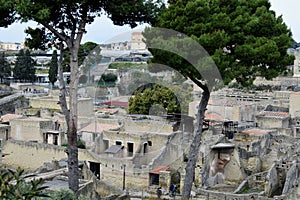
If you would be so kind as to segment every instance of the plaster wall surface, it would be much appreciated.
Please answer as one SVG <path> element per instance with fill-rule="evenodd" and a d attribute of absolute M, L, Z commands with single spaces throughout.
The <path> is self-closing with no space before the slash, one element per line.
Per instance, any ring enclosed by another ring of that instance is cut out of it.
<path fill-rule="evenodd" d="M 291 92 L 290 97 L 289 112 L 291 116 L 291 118 L 300 117 L 300 92 L 294 92 L 296 93 L 292 93 Z"/>
<path fill-rule="evenodd" d="M 61 108 L 59 104 L 58 103 L 59 101 L 58 96 L 48 96 L 46 97 L 42 97 L 30 98 L 29 105 L 33 108 L 46 108 L 50 109 L 61 110 Z M 78 99 L 78 115 L 88 116 L 92 116 L 93 112 L 93 103 L 91 98 L 82 98 Z M 69 108 L 69 100 L 68 98 L 66 99 L 67 103 L 67 104 Z"/>
<path fill-rule="evenodd" d="M 36 141 L 43 144 L 44 140 L 43 133 L 47 130 L 51 129 L 53 124 L 51 120 L 31 117 L 32 118 L 24 118 L 14 119 L 10 121 L 11 129 L 11 137 L 16 140 L 31 141 Z"/>
<path fill-rule="evenodd" d="M 3 153 L 8 155 L 3 158 L 3 166 L 12 167 L 16 168 L 18 166 L 25 169 L 31 170 L 35 170 L 41 166 L 46 162 L 50 162 L 53 160 L 60 160 L 68 157 L 65 151 L 65 147 L 53 145 L 44 144 L 28 142 L 10 140 L 4 143 L 3 149 Z M 94 157 L 93 157 L 85 150 L 79 149 L 79 160 L 86 160 L 95 161 Z"/>

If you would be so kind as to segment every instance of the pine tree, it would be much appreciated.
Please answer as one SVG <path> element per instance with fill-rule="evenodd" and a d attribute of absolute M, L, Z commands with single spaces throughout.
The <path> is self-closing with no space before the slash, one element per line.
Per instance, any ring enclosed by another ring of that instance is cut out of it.
<path fill-rule="evenodd" d="M 4 51 L 0 57 L 0 82 L 4 81 L 3 80 L 3 78 L 5 78 L 9 76 L 10 76 L 11 72 L 11 67 L 9 63 L 5 57 L 5 54 Z"/>
<path fill-rule="evenodd" d="M 194 179 L 195 168 L 198 158 L 201 142 L 203 121 L 212 89 L 217 85 L 216 80 L 222 81 L 225 85 L 234 80 L 244 86 L 251 86 L 256 77 L 260 76 L 269 80 L 278 76 L 286 70 L 286 66 L 291 64 L 294 58 L 287 54 L 287 49 L 292 45 L 292 36 L 291 32 L 283 22 L 282 16 L 276 17 L 275 12 L 270 9 L 271 5 L 268 0 L 195 0 L 183 1 L 168 1 L 170 6 L 162 13 L 153 27 L 160 27 L 165 29 L 151 31 L 144 33 L 146 43 L 154 58 L 151 62 L 163 64 L 178 71 L 185 77 L 187 77 L 203 90 L 198 108 L 194 130 L 194 137 L 191 144 L 186 167 L 185 168 L 186 173 L 182 193 L 182 199 L 188 199 L 190 195 Z M 206 180 L 202 180 L 203 186 Z"/>
<path fill-rule="evenodd" d="M 35 73 L 35 67 L 34 69 L 35 62 L 31 57 L 29 50 L 23 51 L 25 50 L 21 49 L 17 57 L 14 69 L 13 70 L 14 78 L 21 81 L 26 81 L 33 82 L 35 79 L 36 78 Z"/>
<path fill-rule="evenodd" d="M 58 67 L 57 51 L 55 50 L 54 49 L 51 60 L 49 64 L 49 79 L 52 85 L 55 85 L 53 84 L 57 81 Z"/>

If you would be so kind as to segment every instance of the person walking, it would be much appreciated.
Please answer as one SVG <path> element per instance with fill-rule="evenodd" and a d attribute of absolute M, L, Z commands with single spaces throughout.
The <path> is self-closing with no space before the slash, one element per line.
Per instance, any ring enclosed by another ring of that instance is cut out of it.
<path fill-rule="evenodd" d="M 162 192 L 161 187 L 158 187 L 157 190 L 157 195 L 158 199 L 161 199 Z"/>
<path fill-rule="evenodd" d="M 175 195 L 175 186 L 172 182 L 169 189 L 169 196 L 172 197 Z"/>

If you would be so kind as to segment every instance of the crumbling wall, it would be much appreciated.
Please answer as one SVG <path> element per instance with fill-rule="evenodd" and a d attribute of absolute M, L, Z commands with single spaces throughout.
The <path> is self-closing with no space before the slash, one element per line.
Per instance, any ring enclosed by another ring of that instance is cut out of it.
<path fill-rule="evenodd" d="M 10 101 L 9 98 L 8 100 L 2 103 L 2 99 L 0 100 L 1 104 L 0 109 L 0 115 L 2 115 L 10 113 L 15 113 L 18 108 L 24 108 L 29 106 L 29 100 L 24 97 L 25 96 L 21 96 L 17 98 L 12 97 Z M 8 98 L 10 97 L 6 97 Z"/>
<path fill-rule="evenodd" d="M 236 194 L 228 193 L 213 191 L 201 189 L 196 192 L 205 197 L 205 199 L 214 200 L 219 200 L 223 199 L 230 200 L 246 200 L 259 199 L 259 193 L 241 194 Z"/>
<path fill-rule="evenodd" d="M 119 194 L 119 195 L 123 193 L 122 189 L 119 188 L 112 185 L 109 185 L 103 181 L 100 180 L 96 178 L 96 177 L 93 173 L 88 167 L 86 163 L 83 164 L 82 170 L 83 178 L 86 180 L 90 180 L 90 182 L 86 185 L 83 187 L 79 189 L 79 194 L 90 197 L 90 199 L 101 199 L 98 197 L 108 196 L 106 195 L 115 194 Z"/>
<path fill-rule="evenodd" d="M 287 195 L 289 193 L 290 189 L 297 185 L 298 179 L 298 166 L 296 162 L 294 162 L 292 166 L 287 173 L 285 183 L 283 188 L 282 195 Z"/>
<path fill-rule="evenodd" d="M 275 192 L 276 192 L 279 187 L 279 180 L 278 173 L 276 168 L 276 164 L 273 164 L 273 165 L 269 171 L 266 177 L 265 188 L 264 190 L 267 197 L 271 197 L 274 193 Z"/>

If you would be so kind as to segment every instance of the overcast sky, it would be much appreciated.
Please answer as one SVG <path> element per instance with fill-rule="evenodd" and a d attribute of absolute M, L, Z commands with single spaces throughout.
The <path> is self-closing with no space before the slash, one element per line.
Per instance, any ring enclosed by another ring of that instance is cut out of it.
<path fill-rule="evenodd" d="M 105 17 L 100 17 L 102 18 L 97 18 L 93 24 L 87 26 L 87 34 L 83 38 L 82 42 L 92 41 L 98 43 L 104 43 L 116 37 L 120 39 L 126 38 L 124 40 L 128 38 L 128 32 L 131 30 L 129 26 L 114 26 L 110 20 Z M 292 31 L 294 39 L 298 42 L 300 42 L 300 15 L 298 14 L 300 6 L 300 0 L 270 0 L 272 5 L 271 9 L 276 12 L 277 16 L 282 15 L 284 21 L 287 25 Z M 0 41 L 5 42 L 24 42 L 26 35 L 23 30 L 29 25 L 34 26 L 36 23 L 22 24 L 16 23 L 6 28 L 0 28 Z M 140 31 L 145 25 L 137 27 Z"/>

